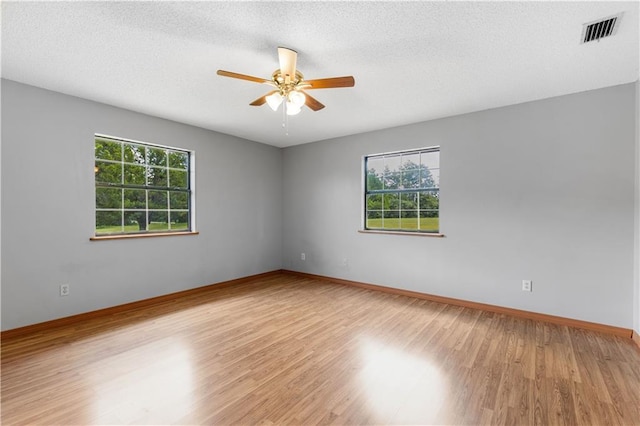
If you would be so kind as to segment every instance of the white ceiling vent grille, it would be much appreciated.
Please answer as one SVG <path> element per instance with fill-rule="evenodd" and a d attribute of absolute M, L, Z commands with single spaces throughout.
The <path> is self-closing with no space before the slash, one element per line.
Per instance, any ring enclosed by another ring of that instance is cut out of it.
<path fill-rule="evenodd" d="M 598 41 L 603 38 L 611 36 L 615 34 L 619 25 L 620 20 L 622 16 L 622 13 L 592 22 L 584 24 L 582 32 L 581 43 L 585 43 L 593 41 Z"/>

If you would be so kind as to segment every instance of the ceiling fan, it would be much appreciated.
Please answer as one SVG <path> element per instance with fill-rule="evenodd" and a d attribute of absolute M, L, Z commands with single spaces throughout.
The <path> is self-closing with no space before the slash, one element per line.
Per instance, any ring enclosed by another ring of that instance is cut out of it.
<path fill-rule="evenodd" d="M 314 111 L 318 111 L 326 106 L 305 92 L 305 90 L 349 87 L 355 86 L 355 79 L 351 76 L 338 77 L 310 80 L 305 80 L 303 74 L 296 69 L 297 52 L 291 49 L 283 47 L 278 47 L 278 53 L 280 68 L 274 71 L 270 79 L 266 79 L 222 70 L 217 71 L 217 75 L 271 85 L 275 89 L 250 103 L 253 106 L 260 106 L 267 103 L 275 112 L 282 103 L 287 115 L 294 115 L 299 113 L 304 104 Z"/>

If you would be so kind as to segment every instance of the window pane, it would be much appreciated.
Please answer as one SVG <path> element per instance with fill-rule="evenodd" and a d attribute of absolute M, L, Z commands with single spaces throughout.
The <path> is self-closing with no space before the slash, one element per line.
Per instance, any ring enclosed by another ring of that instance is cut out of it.
<path fill-rule="evenodd" d="M 131 163 L 143 165 L 145 164 L 145 147 L 141 145 L 131 144 L 124 144 L 124 162 Z"/>
<path fill-rule="evenodd" d="M 142 189 L 124 189 L 124 209 L 146 209 L 146 191 Z"/>
<path fill-rule="evenodd" d="M 386 193 L 388 194 L 383 194 L 383 209 L 386 210 L 398 210 L 400 206 L 400 197 L 398 193 Z"/>
<path fill-rule="evenodd" d="M 122 190 L 118 188 L 114 188 L 96 187 L 96 208 L 116 209 L 120 209 L 122 205 Z"/>
<path fill-rule="evenodd" d="M 411 170 L 418 169 L 420 165 L 420 153 L 411 153 L 413 154 L 402 155 L 401 160 L 401 170 Z"/>
<path fill-rule="evenodd" d="M 367 209 L 368 211 L 375 210 L 382 210 L 383 204 L 382 205 L 383 196 L 380 194 L 371 194 L 367 195 Z"/>
<path fill-rule="evenodd" d="M 367 183 L 366 183 L 368 191 L 372 190 L 376 190 L 383 189 L 383 173 L 379 172 L 372 168 L 367 171 Z"/>
<path fill-rule="evenodd" d="M 377 190 L 383 188 L 382 179 L 383 181 L 384 165 L 384 159 L 381 157 L 374 157 L 366 160 L 367 186 L 367 190 Z"/>
<path fill-rule="evenodd" d="M 122 157 L 122 148 L 119 142 L 110 141 L 106 139 L 96 138 L 95 141 L 95 158 L 98 159 L 110 160 L 117 161 L 121 161 Z"/>
<path fill-rule="evenodd" d="M 125 232 L 138 232 L 147 230 L 146 211 L 125 211 L 124 214 Z"/>
<path fill-rule="evenodd" d="M 156 191 L 148 190 L 149 200 L 149 209 L 168 209 L 167 198 L 167 191 Z"/>
<path fill-rule="evenodd" d="M 170 211 L 171 221 L 171 230 L 187 230 L 189 226 L 188 221 L 188 212 L 184 212 Z"/>
<path fill-rule="evenodd" d="M 439 215 L 437 211 L 424 211 L 420 210 L 420 230 L 432 232 L 439 232 Z"/>
<path fill-rule="evenodd" d="M 148 164 L 152 166 L 160 166 L 167 167 L 167 157 L 166 150 L 158 148 L 152 148 L 148 147 L 147 152 L 148 160 Z"/>
<path fill-rule="evenodd" d="M 383 211 L 382 229 L 400 229 L 400 212 L 397 210 L 394 211 Z"/>
<path fill-rule="evenodd" d="M 117 233 L 122 232 L 122 213 L 119 211 L 96 211 L 96 233 L 102 234 Z"/>
<path fill-rule="evenodd" d="M 405 230 L 418 230 L 418 219 L 417 210 L 406 210 L 408 211 L 403 210 L 401 213 L 401 217 L 400 224 L 399 228 Z"/>
<path fill-rule="evenodd" d="M 187 170 L 189 165 L 189 157 L 187 153 L 174 152 L 170 151 L 169 154 L 169 167 Z"/>
<path fill-rule="evenodd" d="M 439 181 L 440 173 L 440 169 L 433 169 L 431 170 L 430 170 L 434 183 L 434 187 L 438 187 L 439 189 Z"/>
<path fill-rule="evenodd" d="M 420 178 L 421 178 L 420 187 L 423 188 L 430 188 L 439 187 L 439 169 L 430 170 L 426 168 L 422 168 Z"/>
<path fill-rule="evenodd" d="M 124 183 L 131 185 L 145 185 L 145 173 L 146 167 L 144 166 L 125 164 L 124 167 Z"/>
<path fill-rule="evenodd" d="M 431 152 L 425 152 L 421 153 L 421 162 L 422 166 L 429 168 L 429 169 L 438 168 L 440 167 L 439 162 L 439 151 L 433 151 Z"/>
<path fill-rule="evenodd" d="M 382 174 L 384 170 L 384 158 L 382 157 L 372 157 L 367 159 L 366 164 L 367 170 L 373 170 L 378 174 Z"/>
<path fill-rule="evenodd" d="M 382 222 L 382 212 L 380 211 L 374 211 L 372 212 L 367 212 L 367 217 L 366 226 L 367 228 L 376 229 L 380 229 L 383 227 Z"/>
<path fill-rule="evenodd" d="M 170 209 L 176 209 L 187 210 L 188 208 L 189 194 L 185 192 L 180 192 L 170 191 Z"/>
<path fill-rule="evenodd" d="M 109 183 L 122 184 L 122 167 L 120 163 L 108 163 L 100 161 L 95 161 L 95 181 L 102 183 Z"/>
<path fill-rule="evenodd" d="M 173 188 L 188 188 L 188 172 L 186 171 L 173 170 L 169 170 L 169 186 Z"/>
<path fill-rule="evenodd" d="M 420 188 L 421 184 L 420 177 L 420 169 L 411 169 L 409 170 L 403 170 L 402 174 L 402 178 L 401 182 L 402 188 L 407 189 Z"/>
<path fill-rule="evenodd" d="M 384 174 L 383 183 L 383 189 L 396 189 L 400 188 L 401 184 L 401 179 L 402 175 L 401 172 L 389 172 Z"/>
<path fill-rule="evenodd" d="M 168 217 L 168 211 L 153 211 L 149 213 L 149 225 L 148 230 L 150 231 L 169 230 Z"/>
<path fill-rule="evenodd" d="M 400 215 L 400 211 L 398 210 L 387 210 L 383 211 L 383 218 L 386 219 L 399 219 Z M 398 223 L 397 220 L 396 223 Z"/>
<path fill-rule="evenodd" d="M 420 217 L 423 218 L 438 217 L 439 215 L 438 210 L 426 209 L 421 209 L 420 212 Z"/>
<path fill-rule="evenodd" d="M 439 198 L 437 193 L 427 192 L 421 192 L 420 195 L 420 210 L 438 210 L 439 206 Z"/>
<path fill-rule="evenodd" d="M 417 192 L 411 192 L 407 193 L 401 193 L 401 210 L 414 210 L 418 208 L 418 196 Z"/>
<path fill-rule="evenodd" d="M 397 155 L 393 155 L 387 156 L 384 157 L 384 168 L 385 172 L 396 172 L 400 171 L 401 160 L 401 156 L 402 155 L 398 154 Z"/>
<path fill-rule="evenodd" d="M 153 167 L 149 169 L 149 173 L 148 178 L 149 176 L 148 184 L 151 186 L 158 186 L 167 187 L 167 168 L 163 168 Z"/>

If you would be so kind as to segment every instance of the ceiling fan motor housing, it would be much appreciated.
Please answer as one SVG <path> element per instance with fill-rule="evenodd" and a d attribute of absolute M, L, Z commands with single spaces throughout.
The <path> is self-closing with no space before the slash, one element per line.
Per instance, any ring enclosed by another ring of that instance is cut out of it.
<path fill-rule="evenodd" d="M 300 71 L 296 70 L 295 75 L 293 79 L 286 77 L 290 76 L 283 76 L 280 69 L 278 69 L 273 72 L 272 76 L 272 80 L 277 88 L 279 89 L 281 95 L 285 96 L 292 91 L 302 88 L 306 87 L 309 85 L 301 84 L 305 78 Z"/>

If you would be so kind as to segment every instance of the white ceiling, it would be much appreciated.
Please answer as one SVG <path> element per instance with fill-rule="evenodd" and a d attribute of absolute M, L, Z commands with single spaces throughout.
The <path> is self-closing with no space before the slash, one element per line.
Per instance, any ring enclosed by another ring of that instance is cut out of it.
<path fill-rule="evenodd" d="M 282 147 L 636 81 L 639 76 L 639 2 L 238 2 L 2 2 L 2 77 L 12 80 Z M 353 88 L 314 90 L 312 94 L 327 107 L 316 113 L 306 108 L 298 115 L 289 119 L 289 135 L 282 129 L 282 114 L 271 111 L 268 106 L 252 107 L 248 103 L 270 90 L 268 86 L 216 76 L 217 68 L 267 78 L 278 66 L 277 45 L 298 50 L 298 69 L 309 79 L 353 75 L 357 85 Z M 617 34 L 599 42 L 580 44 L 582 24 L 624 11 Z"/>

